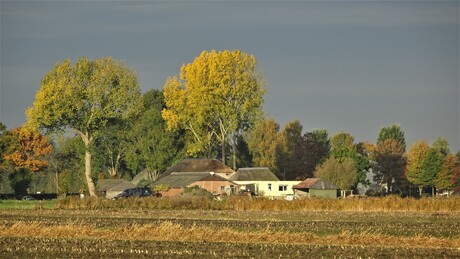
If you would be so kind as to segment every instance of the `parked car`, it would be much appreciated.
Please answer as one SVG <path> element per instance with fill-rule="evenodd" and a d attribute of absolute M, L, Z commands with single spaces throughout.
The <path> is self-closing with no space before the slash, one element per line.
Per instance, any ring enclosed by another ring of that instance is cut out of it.
<path fill-rule="evenodd" d="M 114 199 L 124 198 L 133 197 L 143 197 L 152 196 L 153 194 L 153 193 L 151 189 L 146 187 L 140 188 L 141 187 L 137 188 L 127 189 L 121 193 L 115 196 Z"/>
<path fill-rule="evenodd" d="M 24 197 L 23 195 L 22 200 L 34 200 L 36 199 L 31 196 L 27 195 L 25 196 Z"/>

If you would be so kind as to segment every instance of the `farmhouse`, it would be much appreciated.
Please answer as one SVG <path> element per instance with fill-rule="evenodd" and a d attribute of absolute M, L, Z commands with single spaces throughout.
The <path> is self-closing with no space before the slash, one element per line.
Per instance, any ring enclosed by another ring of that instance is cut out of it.
<path fill-rule="evenodd" d="M 266 167 L 257 167 L 255 168 L 240 168 L 236 173 L 236 174 L 230 178 L 237 183 L 242 191 L 248 191 L 256 195 L 274 198 L 291 198 L 294 194 L 292 187 L 296 184 L 300 183 L 300 181 L 281 181 Z"/>
<path fill-rule="evenodd" d="M 303 181 L 293 186 L 294 191 L 296 196 L 312 197 L 333 198 L 337 198 L 337 193 L 338 187 L 325 180 L 321 178 L 308 178 Z"/>
<path fill-rule="evenodd" d="M 302 181 L 234 181 L 239 185 L 241 190 L 248 191 L 256 195 L 265 197 L 276 198 L 282 198 L 291 199 L 294 194 L 293 186 L 301 182 Z"/>
<path fill-rule="evenodd" d="M 96 188 L 97 195 L 101 197 L 104 197 L 110 199 L 123 192 L 124 190 L 134 188 L 136 187 L 136 185 L 126 180 L 122 179 L 99 179 Z"/>
<path fill-rule="evenodd" d="M 158 187 L 162 186 L 167 187 L 167 190 L 161 190 L 160 193 L 164 196 L 173 196 L 181 194 L 186 187 L 198 186 L 216 195 L 226 194 L 227 195 L 236 194 L 239 189 L 239 185 L 236 183 L 213 172 L 171 172 L 170 174 L 159 179 L 151 184 L 151 187 Z"/>

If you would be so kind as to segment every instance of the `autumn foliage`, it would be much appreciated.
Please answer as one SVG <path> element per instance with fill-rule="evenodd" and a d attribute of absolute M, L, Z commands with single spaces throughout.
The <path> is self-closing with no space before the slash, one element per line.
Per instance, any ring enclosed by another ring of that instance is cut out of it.
<path fill-rule="evenodd" d="M 41 135 L 39 132 L 26 128 L 16 128 L 11 131 L 11 136 L 12 140 L 10 143 L 9 149 L 7 154 L 4 154 L 4 159 L 11 162 L 17 169 L 23 168 L 34 172 L 39 171 L 47 167 L 48 165 L 47 161 L 43 159 L 46 155 L 50 154 L 52 150 L 52 146 L 48 142 L 45 136 Z"/>
<path fill-rule="evenodd" d="M 254 124 L 255 120 L 261 112 L 265 90 L 263 86 L 264 81 L 262 74 L 257 68 L 257 63 L 255 57 L 239 50 L 229 51 L 204 51 L 191 63 L 181 66 L 180 75 L 168 79 L 164 86 L 164 93 L 166 108 L 162 111 L 162 115 L 166 122 L 168 130 L 176 130 L 180 128 L 187 130 L 191 135 L 187 145 L 187 152 L 194 157 L 200 154 L 211 155 L 212 151 L 220 145 L 222 149 L 222 159 L 225 160 L 225 145 L 230 139 L 235 145 L 235 137 L 240 135 L 242 131 Z"/>
<path fill-rule="evenodd" d="M 375 163 L 373 168 L 375 173 L 374 179 L 375 181 L 387 184 L 390 190 L 394 190 L 399 189 L 404 178 L 404 169 L 406 162 L 404 156 L 404 150 L 400 143 L 394 139 L 387 139 L 383 141 L 378 143 L 373 153 Z"/>

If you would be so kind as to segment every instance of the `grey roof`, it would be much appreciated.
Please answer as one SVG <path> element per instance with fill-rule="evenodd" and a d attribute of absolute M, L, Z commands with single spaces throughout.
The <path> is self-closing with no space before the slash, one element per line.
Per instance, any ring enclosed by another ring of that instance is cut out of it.
<path fill-rule="evenodd" d="M 173 172 L 168 175 L 161 178 L 151 184 L 151 186 L 166 185 L 172 187 L 185 187 L 209 175 L 209 172 Z"/>
<path fill-rule="evenodd" d="M 97 185 L 96 190 L 100 192 L 109 191 L 107 190 L 116 191 L 123 191 L 127 189 L 134 188 L 136 187 L 136 185 L 124 179 L 99 179 Z"/>
<path fill-rule="evenodd" d="M 265 167 L 255 167 L 253 168 L 240 168 L 236 173 L 236 174 L 231 177 L 230 180 L 235 181 L 279 181 L 279 180 L 274 173 L 269 170 L 269 168 Z"/>
<path fill-rule="evenodd" d="M 225 174 L 228 173 L 232 174 L 236 172 L 230 168 L 225 165 L 220 161 L 215 159 L 196 159 L 191 158 L 183 160 L 177 164 L 169 168 L 164 172 L 160 176 L 160 178 L 168 175 L 174 172 L 212 172 Z"/>
<path fill-rule="evenodd" d="M 326 180 L 325 180 L 321 178 L 308 178 L 298 184 L 293 186 L 293 189 L 340 189 L 334 185 Z"/>

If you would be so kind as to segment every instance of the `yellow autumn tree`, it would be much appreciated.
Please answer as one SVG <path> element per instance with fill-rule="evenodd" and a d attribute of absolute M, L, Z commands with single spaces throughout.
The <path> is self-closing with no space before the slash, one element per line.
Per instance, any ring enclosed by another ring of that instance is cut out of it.
<path fill-rule="evenodd" d="M 47 167 L 49 163 L 44 159 L 46 155 L 50 154 L 52 150 L 52 145 L 48 143 L 47 138 L 38 132 L 24 127 L 12 129 L 11 132 L 11 139 L 9 143 L 8 152 L 4 155 L 4 159 L 11 162 L 17 169 L 27 169 L 33 172 L 39 171 Z"/>
<path fill-rule="evenodd" d="M 423 186 L 427 185 L 427 180 L 423 178 L 425 178 L 423 174 L 424 168 L 424 164 L 428 156 L 430 148 L 426 142 L 422 141 L 418 141 L 413 144 L 407 153 L 407 165 L 405 174 L 408 180 L 415 185 L 419 186 L 419 192 L 421 196 Z"/>
<path fill-rule="evenodd" d="M 188 153 L 192 155 L 206 154 L 208 157 L 212 156 L 212 152 L 220 143 L 223 161 L 225 164 L 226 152 L 226 145 L 231 139 L 233 146 L 233 153 L 235 157 L 236 149 L 235 143 L 237 138 L 243 131 L 251 126 L 261 113 L 265 90 L 263 86 L 263 78 L 262 73 L 258 71 L 255 57 L 238 50 L 230 51 L 226 50 L 218 52 L 214 50 L 204 51 L 191 63 L 181 66 L 180 75 L 168 79 L 164 86 L 164 94 L 166 107 L 161 114 L 167 123 L 168 129 L 175 130 L 180 128 L 188 130 L 191 134 L 193 141 L 189 141 L 187 148 Z"/>
<path fill-rule="evenodd" d="M 455 187 L 455 183 L 454 178 L 460 169 L 459 164 L 459 162 L 454 154 L 448 153 L 444 159 L 443 162 L 441 169 L 436 178 L 434 181 L 435 187 L 440 190 L 447 190 L 447 195 L 449 195 L 450 191 Z"/>

